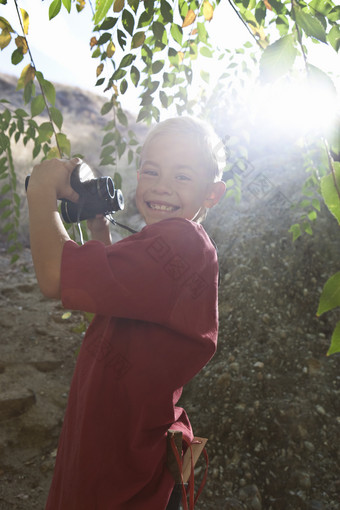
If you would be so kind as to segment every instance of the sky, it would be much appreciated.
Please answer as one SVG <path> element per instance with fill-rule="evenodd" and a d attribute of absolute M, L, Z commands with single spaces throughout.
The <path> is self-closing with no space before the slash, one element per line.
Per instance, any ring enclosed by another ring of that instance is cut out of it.
<path fill-rule="evenodd" d="M 91 28 L 92 11 L 88 3 L 82 13 L 77 13 L 73 4 L 70 15 L 63 7 L 60 14 L 48 22 L 48 9 L 51 2 L 47 0 L 18 0 L 18 5 L 29 13 L 30 21 L 28 39 L 35 63 L 37 69 L 43 72 L 45 78 L 53 82 L 79 87 L 100 94 L 104 93 L 100 87 L 95 87 L 98 59 L 92 59 L 89 42 L 92 35 Z M 209 26 L 214 43 L 231 49 L 241 47 L 251 37 L 230 6 L 228 2 L 221 2 L 215 12 L 214 17 Z M 322 43 L 317 45 L 312 44 L 309 49 L 309 62 L 321 68 L 326 72 L 338 69 L 340 74 L 340 56 L 331 48 Z M 9 74 L 19 76 L 23 67 L 29 63 L 26 59 L 16 66 L 12 65 L 10 60 L 13 47 L 9 47 L 0 52 L 0 71 Z M 0 15 L 6 18 L 17 32 L 21 33 L 13 0 L 9 0 L 7 5 L 0 5 Z M 127 94 L 121 102 L 131 109 L 139 108 L 138 91 L 129 89 Z"/>

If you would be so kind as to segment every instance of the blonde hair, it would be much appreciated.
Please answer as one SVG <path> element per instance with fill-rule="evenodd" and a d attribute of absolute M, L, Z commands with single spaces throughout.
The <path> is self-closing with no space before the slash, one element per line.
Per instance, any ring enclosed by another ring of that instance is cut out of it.
<path fill-rule="evenodd" d="M 161 135 L 170 134 L 182 135 L 184 137 L 190 137 L 197 146 L 197 150 L 201 152 L 203 163 L 209 176 L 213 182 L 221 180 L 226 163 L 224 147 L 222 142 L 210 125 L 200 120 L 186 116 L 184 117 L 178 117 L 170 118 L 157 124 L 148 134 L 143 145 L 141 153 L 141 159 L 146 148 L 154 138 Z"/>

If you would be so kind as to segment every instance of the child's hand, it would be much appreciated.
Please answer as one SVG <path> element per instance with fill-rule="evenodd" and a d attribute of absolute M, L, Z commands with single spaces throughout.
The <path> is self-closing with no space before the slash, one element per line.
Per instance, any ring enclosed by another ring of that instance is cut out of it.
<path fill-rule="evenodd" d="M 34 190 L 55 192 L 57 199 L 65 198 L 74 202 L 78 202 L 79 196 L 73 189 L 70 184 L 70 177 L 73 170 L 82 161 L 78 158 L 74 158 L 70 160 L 53 159 L 44 161 L 34 167 L 30 177 L 29 183 L 27 191 L 29 193 L 34 191 Z"/>
<path fill-rule="evenodd" d="M 91 240 L 97 240 L 102 242 L 106 245 L 111 245 L 111 239 L 109 227 L 109 220 L 105 217 L 101 215 L 97 215 L 95 218 L 87 220 L 87 226 L 91 234 Z"/>

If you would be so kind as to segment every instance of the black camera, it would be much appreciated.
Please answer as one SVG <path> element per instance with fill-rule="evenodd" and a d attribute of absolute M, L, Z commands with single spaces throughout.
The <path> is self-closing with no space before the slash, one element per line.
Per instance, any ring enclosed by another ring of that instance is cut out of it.
<path fill-rule="evenodd" d="M 124 209 L 124 199 L 121 189 L 115 189 L 112 178 L 108 176 L 96 178 L 88 165 L 84 163 L 80 163 L 73 169 L 70 179 L 70 183 L 72 187 L 79 195 L 79 201 L 76 203 L 66 199 L 61 199 L 61 214 L 65 223 L 77 223 L 83 220 L 93 218 L 98 214 L 107 215 Z M 27 189 L 29 178 L 28 176 L 25 183 L 26 190 Z"/>

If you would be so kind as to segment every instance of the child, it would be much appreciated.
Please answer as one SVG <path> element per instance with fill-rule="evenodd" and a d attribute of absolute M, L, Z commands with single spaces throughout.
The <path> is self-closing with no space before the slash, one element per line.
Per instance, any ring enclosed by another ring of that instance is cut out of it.
<path fill-rule="evenodd" d="M 98 219 L 88 222 L 94 239 L 80 247 L 69 238 L 57 211 L 57 199 L 62 198 L 77 201 L 78 196 L 70 186 L 70 176 L 79 159 L 45 161 L 33 169 L 27 192 L 29 206 L 31 247 L 33 260 L 39 285 L 45 296 L 60 299 L 66 308 L 94 312 L 95 316 L 84 339 L 76 364 L 58 450 L 54 475 L 47 503 L 46 510 L 165 510 L 175 482 L 166 467 L 166 436 L 169 428 L 180 430 L 190 442 L 194 437 L 185 410 L 175 406 L 185 385 L 208 362 L 215 352 L 218 326 L 217 309 L 217 290 L 218 266 L 215 248 L 199 222 L 207 210 L 218 202 L 226 189 L 214 153 L 217 143 L 211 141 L 206 126 L 190 118 L 175 118 L 161 123 L 151 131 L 142 149 L 136 194 L 136 204 L 147 225 L 141 231 L 109 246 L 109 233 L 105 221 Z"/>

